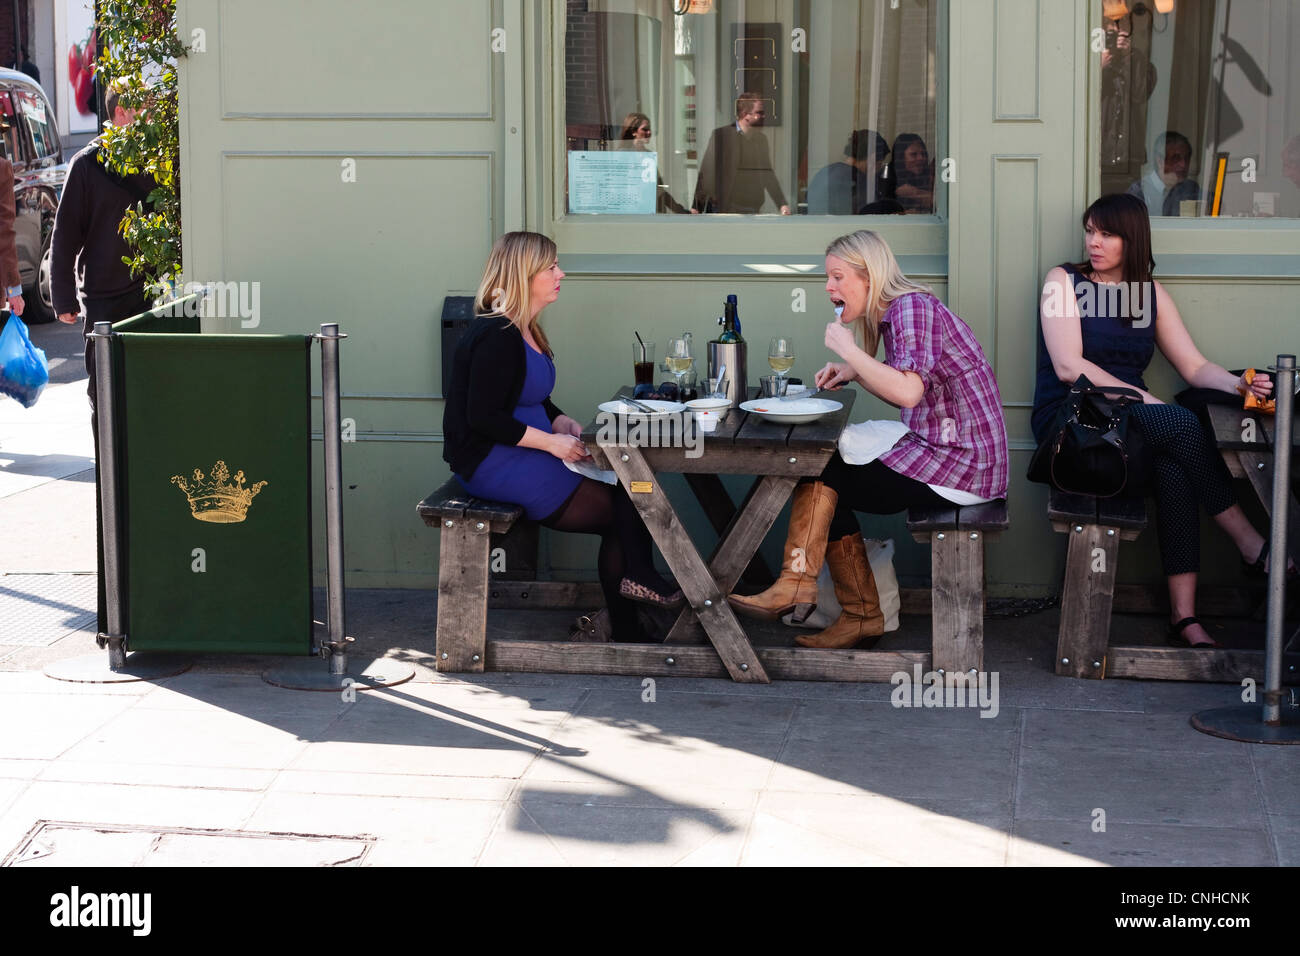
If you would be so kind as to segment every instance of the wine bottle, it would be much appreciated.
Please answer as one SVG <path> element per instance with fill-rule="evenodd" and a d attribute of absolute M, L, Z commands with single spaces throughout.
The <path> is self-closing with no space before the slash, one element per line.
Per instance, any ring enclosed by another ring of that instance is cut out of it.
<path fill-rule="evenodd" d="M 729 294 L 724 305 L 724 315 L 718 322 L 724 327 L 717 340 L 719 343 L 726 344 L 742 343 L 746 340 L 742 337 L 738 313 L 737 295 Z"/>

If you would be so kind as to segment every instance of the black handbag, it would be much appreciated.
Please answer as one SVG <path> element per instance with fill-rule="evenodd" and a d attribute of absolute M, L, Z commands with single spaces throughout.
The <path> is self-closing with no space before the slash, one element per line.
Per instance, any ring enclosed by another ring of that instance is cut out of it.
<path fill-rule="evenodd" d="M 1149 477 L 1150 464 L 1141 432 L 1128 414 L 1132 407 L 1144 403 L 1141 394 L 1136 390 L 1118 387 L 1096 387 L 1082 374 L 1072 385 L 1049 437 L 1039 446 L 1031 460 L 1027 475 L 1029 480 L 1050 485 L 1064 492 L 1102 497 L 1141 493 Z"/>

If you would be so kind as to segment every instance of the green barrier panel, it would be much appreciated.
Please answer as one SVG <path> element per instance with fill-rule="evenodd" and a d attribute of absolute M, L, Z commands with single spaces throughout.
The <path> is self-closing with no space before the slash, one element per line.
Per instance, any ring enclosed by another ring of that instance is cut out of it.
<path fill-rule="evenodd" d="M 118 323 L 151 331 L 116 335 L 122 416 L 119 420 L 125 560 L 126 632 L 131 650 L 211 651 L 278 654 L 310 653 L 312 631 L 309 336 L 175 334 L 153 330 L 170 321 L 189 322 L 189 318 L 148 314 Z"/>
<path fill-rule="evenodd" d="M 203 296 L 199 292 L 180 299 L 167 302 L 147 312 L 114 323 L 113 332 L 151 332 L 196 334 L 200 332 L 201 319 L 200 315 L 203 304 Z"/>

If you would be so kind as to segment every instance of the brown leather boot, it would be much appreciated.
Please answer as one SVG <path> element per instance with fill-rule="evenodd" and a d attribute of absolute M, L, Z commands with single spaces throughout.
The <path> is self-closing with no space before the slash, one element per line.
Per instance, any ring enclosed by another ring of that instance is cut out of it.
<path fill-rule="evenodd" d="M 827 629 L 819 633 L 795 638 L 798 644 L 809 647 L 844 649 L 860 645 L 867 649 L 874 645 L 884 631 L 885 619 L 880 607 L 879 596 L 861 533 L 855 533 L 830 543 L 827 548 L 826 555 L 836 594 L 843 610 L 841 616 Z"/>
<path fill-rule="evenodd" d="M 799 484 L 795 490 L 781 574 L 772 586 L 760 594 L 747 596 L 729 594 L 728 600 L 737 612 L 752 617 L 774 620 L 794 609 L 800 621 L 817 605 L 817 578 L 823 564 L 830 525 L 838 498 L 836 492 L 821 482 Z"/>

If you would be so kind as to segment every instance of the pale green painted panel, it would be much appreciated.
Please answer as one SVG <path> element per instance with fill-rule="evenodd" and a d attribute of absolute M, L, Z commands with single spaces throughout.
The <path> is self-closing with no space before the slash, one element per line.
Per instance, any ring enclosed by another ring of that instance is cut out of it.
<path fill-rule="evenodd" d="M 995 266 L 997 281 L 993 288 L 994 309 L 985 327 L 995 327 L 993 364 L 1003 402 L 1032 402 L 1035 382 L 1037 289 L 1039 284 L 1036 257 L 1025 252 L 1038 246 L 1034 241 L 1039 215 L 1039 157 L 994 156 L 992 204 Z"/>
<path fill-rule="evenodd" d="M 1026 120 L 1039 118 L 1039 75 L 1041 38 L 1039 34 L 1040 0 L 995 0 L 995 48 L 993 58 L 995 118 L 999 120 Z"/>
<path fill-rule="evenodd" d="M 262 331 L 300 331 L 325 321 L 339 321 L 352 335 L 344 346 L 343 390 L 431 394 L 440 391 L 440 314 L 446 291 L 475 289 L 492 240 L 492 161 L 488 155 L 353 156 L 297 154 L 238 154 L 225 157 L 223 195 L 239 199 L 227 202 L 223 228 L 224 277 L 262 281 Z M 356 182 L 342 182 L 342 159 L 356 158 Z M 340 301 L 365 301 L 364 311 L 342 310 Z"/>
<path fill-rule="evenodd" d="M 222 112 L 226 116 L 313 116 L 330 117 L 453 116 L 491 117 L 491 5 L 480 0 L 389 0 L 360 14 L 356 4 L 342 0 L 228 0 L 220 6 L 220 33 L 216 41 L 221 59 Z"/>
<path fill-rule="evenodd" d="M 445 481 L 449 473 L 441 458 L 441 443 L 385 442 L 344 443 L 342 456 L 345 580 L 346 586 L 435 587 L 437 582 L 438 531 L 425 525 L 416 512 L 416 504 Z M 313 559 L 317 585 L 325 584 L 326 556 L 324 482 L 313 479 Z M 316 440 L 313 450 L 313 476 L 323 475 L 322 444 Z"/>

